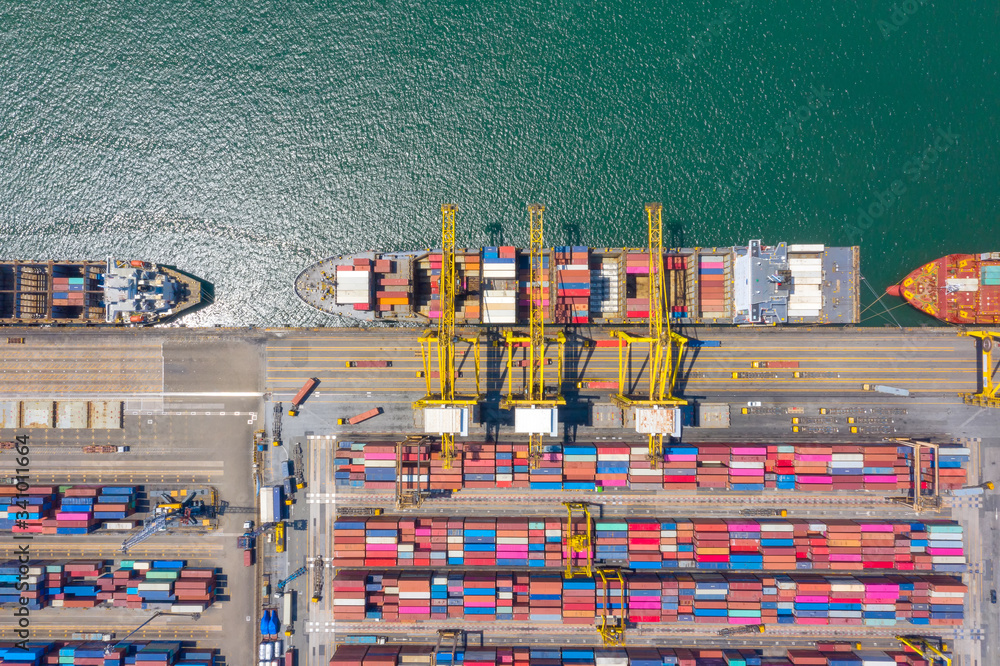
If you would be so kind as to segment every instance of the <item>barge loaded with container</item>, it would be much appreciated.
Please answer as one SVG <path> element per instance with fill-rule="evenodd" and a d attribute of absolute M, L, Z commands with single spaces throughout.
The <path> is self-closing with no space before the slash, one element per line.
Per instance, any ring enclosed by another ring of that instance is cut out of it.
<path fill-rule="evenodd" d="M 682 248 L 664 251 L 663 261 L 668 297 L 665 307 L 673 323 L 726 325 L 853 324 L 859 321 L 859 252 L 857 247 L 827 247 L 823 245 L 762 245 L 758 240 L 742 246 Z M 441 251 L 428 250 L 403 252 L 368 252 L 330 257 L 305 268 L 295 280 L 295 293 L 307 304 L 323 312 L 369 322 L 426 324 L 440 316 L 439 286 Z M 547 249 L 543 259 L 546 321 L 566 325 L 613 325 L 645 323 L 649 315 L 650 264 L 647 249 L 564 246 Z M 509 325 L 528 320 L 530 275 L 528 251 L 511 246 L 456 250 L 456 324 Z"/>
<path fill-rule="evenodd" d="M 202 288 L 200 281 L 173 268 L 136 260 L 126 261 L 109 258 L 105 261 L 0 261 L 0 325 L 145 325 L 161 323 L 201 304 Z"/>
<path fill-rule="evenodd" d="M 987 325 L 1000 326 L 1000 252 L 975 254 L 951 254 L 927 263 L 908 274 L 899 284 L 887 288 L 887 295 L 903 298 L 915 308 L 940 320 L 956 324 Z"/>

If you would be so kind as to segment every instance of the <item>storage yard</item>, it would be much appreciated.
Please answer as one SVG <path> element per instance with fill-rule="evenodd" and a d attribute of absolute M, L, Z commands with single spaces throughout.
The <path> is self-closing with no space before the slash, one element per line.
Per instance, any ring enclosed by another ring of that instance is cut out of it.
<path fill-rule="evenodd" d="M 203 331 L 32 331 L 1 360 L 0 399 L 19 420 L 0 431 L 2 441 L 29 436 L 31 489 L 24 516 L 16 516 L 15 449 L 4 449 L 1 530 L 31 537 L 31 633 L 35 663 L 275 664 L 374 666 L 417 664 L 652 666 L 738 664 L 932 664 L 895 638 L 901 635 L 930 657 L 938 646 L 963 666 L 997 660 L 994 552 L 997 548 L 996 496 L 982 485 L 997 478 L 998 413 L 964 404 L 959 392 L 976 392 L 981 375 L 976 341 L 947 330 L 701 330 L 684 356 L 677 386 L 692 405 L 681 410 L 682 436 L 666 439 L 654 465 L 647 437 L 609 396 L 617 390 L 619 349 L 604 332 L 567 331 L 558 433 L 535 444 L 500 404 L 508 386 L 504 341 L 486 334 L 480 344 L 480 400 L 448 452 L 412 404 L 427 394 L 419 330 Z M 0 603 L 13 610 L 18 540 L 0 543 Z M 456 343 L 456 395 L 477 393 L 473 343 Z M 634 392 L 648 384 L 646 354 L 635 347 L 625 377 Z M 95 404 L 120 403 L 120 427 L 94 426 Z M 28 428 L 23 419 L 26 404 L 43 403 L 52 425 Z M 528 349 L 518 348 L 510 368 L 516 380 L 528 383 Z M 547 345 L 547 379 L 554 383 L 557 347 Z M 894 387 L 903 395 L 864 390 L 864 384 Z M 0 663 L 13 663 L 9 647 L 0 646 Z M 582 276 L 558 275 L 567 290 Z M 12 625 L 4 624 L 2 639 L 17 640 Z M 583 302 L 558 313 L 571 319 Z"/>

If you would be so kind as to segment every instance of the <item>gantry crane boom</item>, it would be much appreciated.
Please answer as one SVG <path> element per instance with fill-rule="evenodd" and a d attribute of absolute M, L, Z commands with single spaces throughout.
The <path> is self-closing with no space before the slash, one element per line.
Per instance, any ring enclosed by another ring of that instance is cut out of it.
<path fill-rule="evenodd" d="M 625 343 L 619 346 L 619 368 L 618 389 L 611 399 L 623 409 L 635 408 L 636 429 L 648 434 L 650 464 L 655 468 L 663 458 L 663 436 L 676 427 L 676 417 L 668 417 L 672 412 L 671 408 L 688 402 L 673 393 L 687 339 L 672 330 L 669 317 L 664 317 L 667 292 L 665 272 L 663 267 L 662 204 L 650 203 L 645 206 L 648 225 L 649 315 L 647 337 L 635 336 L 625 331 L 613 331 L 612 336 Z M 631 397 L 628 385 L 631 356 L 631 346 L 635 343 L 649 343 L 648 379 L 649 383 L 648 397 Z"/>
<path fill-rule="evenodd" d="M 413 404 L 414 409 L 424 409 L 425 432 L 439 434 L 442 442 L 442 457 L 445 469 L 449 469 L 457 455 L 455 445 L 455 434 L 467 432 L 468 409 L 478 403 L 480 395 L 480 352 L 478 335 L 473 337 L 456 337 L 455 326 L 455 309 L 457 276 L 455 255 L 456 233 L 456 206 L 446 203 L 442 208 L 442 239 L 441 272 L 439 280 L 440 314 L 436 331 L 428 329 L 419 337 L 427 395 Z M 463 396 L 456 393 L 455 344 L 457 340 L 470 343 L 473 347 L 474 357 L 476 390 L 475 394 Z M 432 365 L 437 366 L 438 384 L 436 393 L 432 387 Z"/>
<path fill-rule="evenodd" d="M 902 636 L 896 635 L 895 639 L 925 659 L 934 666 L 951 666 L 952 660 L 948 653 L 948 645 L 939 639 L 940 645 L 936 645 L 925 636 Z"/>
<path fill-rule="evenodd" d="M 529 207 L 530 228 L 529 233 L 529 336 L 515 334 L 512 330 L 504 332 L 507 349 L 506 367 L 508 382 L 508 395 L 500 401 L 503 409 L 515 408 L 515 431 L 529 436 L 529 460 L 531 468 L 536 468 L 541 460 L 543 434 L 553 434 L 558 416 L 557 406 L 567 404 L 561 390 L 564 365 L 565 337 L 561 331 L 549 341 L 545 336 L 545 287 L 546 281 L 543 215 L 545 206 L 532 203 Z M 527 380 L 523 397 L 515 396 L 513 381 L 513 360 L 515 345 L 526 344 L 528 357 Z M 554 393 L 548 393 L 545 383 L 545 358 L 546 344 L 552 340 L 558 347 L 557 377 Z M 531 413 L 519 424 L 518 409 L 526 410 Z"/>

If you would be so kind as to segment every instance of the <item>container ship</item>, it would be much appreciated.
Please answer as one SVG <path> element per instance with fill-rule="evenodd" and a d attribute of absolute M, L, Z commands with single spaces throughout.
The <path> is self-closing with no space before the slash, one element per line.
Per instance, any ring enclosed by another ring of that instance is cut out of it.
<path fill-rule="evenodd" d="M 930 262 L 911 272 L 902 282 L 887 289 L 887 294 L 903 298 L 917 309 L 942 321 L 957 324 L 988 325 L 1000 325 L 1000 252 L 975 254 L 951 254 Z"/>
<path fill-rule="evenodd" d="M 201 304 L 202 298 L 201 282 L 173 268 L 136 260 L 124 261 L 109 258 L 105 261 L 14 261 L 0 262 L 0 325 L 146 325 L 163 322 Z"/>
<path fill-rule="evenodd" d="M 818 245 L 764 245 L 755 240 L 744 246 L 681 248 L 664 252 L 663 260 L 668 296 L 665 306 L 673 323 L 726 325 L 853 324 L 859 321 L 859 248 Z M 323 312 L 369 322 L 426 324 L 440 316 L 439 282 L 442 262 L 440 250 L 401 252 L 370 252 L 330 257 L 303 269 L 295 281 L 295 293 L 307 304 Z M 543 257 L 546 322 L 564 325 L 613 325 L 645 323 L 649 315 L 650 264 L 647 249 L 563 246 L 547 249 Z M 527 321 L 529 308 L 530 252 L 510 245 L 456 250 L 456 323 L 468 325 L 509 325 Z"/>

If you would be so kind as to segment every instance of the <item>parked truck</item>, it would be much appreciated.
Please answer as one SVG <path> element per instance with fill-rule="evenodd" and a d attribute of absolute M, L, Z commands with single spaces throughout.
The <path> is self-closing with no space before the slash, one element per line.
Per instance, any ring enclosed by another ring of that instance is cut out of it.
<path fill-rule="evenodd" d="M 609 381 L 589 380 L 591 381 L 582 381 L 577 383 L 577 388 L 582 389 L 609 389 L 613 390 L 618 388 L 618 384 L 617 380 Z"/>
<path fill-rule="evenodd" d="M 292 400 L 292 405 L 288 412 L 288 415 L 293 417 L 297 415 L 301 404 L 304 402 L 319 383 L 319 379 L 315 378 L 309 378 L 304 384 Z"/>
<path fill-rule="evenodd" d="M 382 407 L 377 407 L 354 416 L 345 419 L 343 418 L 338 419 L 338 425 L 342 425 L 347 424 L 354 425 L 374 417 L 382 413 Z"/>
<path fill-rule="evenodd" d="M 83 447 L 83 453 L 96 453 L 100 454 L 109 453 L 113 453 L 130 452 L 130 446 L 98 445 L 89 445 Z"/>
<path fill-rule="evenodd" d="M 262 525 L 278 522 L 281 517 L 281 496 L 282 490 L 280 486 L 264 486 L 260 489 L 259 498 L 260 511 L 259 522 Z"/>
<path fill-rule="evenodd" d="M 863 384 L 861 390 L 877 392 L 903 397 L 907 397 L 911 394 L 908 390 L 899 388 L 882 385 L 868 384 Z"/>
<path fill-rule="evenodd" d="M 755 369 L 794 369 L 799 367 L 799 361 L 781 361 L 771 360 L 769 361 L 755 361 L 751 362 L 751 367 Z"/>

